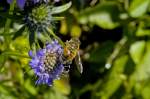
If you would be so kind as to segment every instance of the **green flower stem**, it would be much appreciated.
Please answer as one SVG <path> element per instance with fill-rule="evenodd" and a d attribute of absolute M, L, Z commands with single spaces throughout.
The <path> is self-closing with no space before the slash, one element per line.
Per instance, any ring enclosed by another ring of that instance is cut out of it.
<path fill-rule="evenodd" d="M 36 41 L 37 48 L 40 49 L 41 48 L 39 43 L 37 42 Z"/>
<path fill-rule="evenodd" d="M 9 51 L 5 51 L 5 53 L 4 51 L 2 55 L 5 56 L 16 56 L 24 58 L 31 58 L 29 56 L 21 54 L 18 52 Z"/>
<path fill-rule="evenodd" d="M 4 29 L 4 34 L 9 34 L 10 27 L 11 21 L 11 19 L 7 18 Z M 16 0 L 13 0 L 13 3 L 10 5 L 9 14 L 12 15 L 14 14 L 12 13 L 14 9 Z M 6 44 L 6 48 L 9 48 L 10 40 L 10 36 L 5 36 Z"/>
<path fill-rule="evenodd" d="M 38 36 L 37 38 L 38 35 L 35 31 L 34 35 L 35 33 L 35 39 L 34 37 L 35 43 L 34 45 L 38 47 L 36 47 L 37 49 L 36 50 L 41 48 L 38 42 L 38 38 L 37 40 Z"/>
<path fill-rule="evenodd" d="M 47 33 L 43 28 L 44 33 L 43 34 L 47 37 L 49 38 L 45 38 L 47 39 L 44 38 L 46 37 L 43 38 L 46 39 L 44 40 L 42 41 L 44 41 L 43 44 L 45 41 L 45 40 L 47 41 L 50 41 L 51 43 L 52 40 L 49 33 L 48 35 Z"/>
<path fill-rule="evenodd" d="M 55 39 L 57 39 L 62 46 L 64 46 L 65 45 L 63 41 L 56 35 L 55 34 L 51 29 L 47 28 L 48 34 L 49 32 L 51 36 L 52 35 Z"/>
<path fill-rule="evenodd" d="M 63 17 L 52 17 L 52 20 L 56 21 L 60 20 L 63 20 L 65 18 Z"/>
<path fill-rule="evenodd" d="M 35 55 L 38 49 L 36 47 L 36 42 L 34 42 L 31 48 L 32 52 L 33 50 L 33 55 Z"/>
<path fill-rule="evenodd" d="M 128 39 L 127 39 L 127 37 L 125 36 L 117 43 L 116 46 L 114 50 L 108 59 L 106 63 L 105 66 L 107 68 L 107 67 L 110 68 L 112 64 L 112 63 L 116 58 L 120 52 L 122 48 L 125 45 Z M 109 67 L 108 67 L 109 66 Z"/>

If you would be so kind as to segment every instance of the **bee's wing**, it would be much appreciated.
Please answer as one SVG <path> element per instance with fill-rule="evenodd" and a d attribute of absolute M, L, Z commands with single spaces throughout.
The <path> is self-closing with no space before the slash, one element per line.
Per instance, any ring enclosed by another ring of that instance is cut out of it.
<path fill-rule="evenodd" d="M 79 52 L 78 50 L 76 57 L 75 58 L 75 62 L 78 70 L 81 74 L 83 72 L 83 68 L 80 56 Z"/>

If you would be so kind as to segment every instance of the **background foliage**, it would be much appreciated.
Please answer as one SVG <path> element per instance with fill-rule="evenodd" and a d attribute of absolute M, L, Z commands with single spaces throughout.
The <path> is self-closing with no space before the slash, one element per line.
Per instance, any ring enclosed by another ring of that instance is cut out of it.
<path fill-rule="evenodd" d="M 81 56 L 84 68 L 83 74 L 81 74 L 77 71 L 75 63 L 72 65 L 70 71 L 68 75 L 64 75 L 61 79 L 56 81 L 52 87 L 49 87 L 45 85 L 37 86 L 35 84 L 35 77 L 32 71 L 28 65 L 30 59 L 28 58 L 29 42 L 25 35 L 27 31 L 22 31 L 22 26 L 16 21 L 12 17 L 11 19 L 3 18 L 3 11 L 2 11 L 4 4 L 8 10 L 9 6 L 6 2 L 0 3 L 0 8 L 1 12 L 0 17 L 0 99 L 29 99 L 33 98 L 38 99 L 102 99 L 150 99 L 150 54 L 150 0 L 72 0 L 72 7 L 61 15 L 65 17 L 64 19 L 59 22 L 55 23 L 55 32 L 60 36 L 62 40 L 66 41 L 65 40 L 75 36 L 80 37 L 81 43 Z M 63 0 L 54 5 L 60 5 L 69 1 Z"/>

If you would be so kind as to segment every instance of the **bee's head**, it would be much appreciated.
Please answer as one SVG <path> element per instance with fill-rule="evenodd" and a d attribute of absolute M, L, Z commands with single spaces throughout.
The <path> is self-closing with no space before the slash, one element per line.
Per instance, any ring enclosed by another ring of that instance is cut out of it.
<path fill-rule="evenodd" d="M 76 37 L 72 38 L 71 38 L 70 42 L 73 42 L 79 45 L 80 45 L 80 40 Z"/>

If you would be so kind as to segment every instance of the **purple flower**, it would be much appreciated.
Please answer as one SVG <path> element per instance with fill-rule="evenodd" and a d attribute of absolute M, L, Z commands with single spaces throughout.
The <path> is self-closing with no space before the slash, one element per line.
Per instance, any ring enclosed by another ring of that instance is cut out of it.
<path fill-rule="evenodd" d="M 17 0 L 17 4 L 20 9 L 23 9 L 25 4 L 26 0 Z M 7 0 L 8 3 L 11 4 L 13 0 Z"/>
<path fill-rule="evenodd" d="M 38 81 L 37 79 L 36 84 L 46 84 L 50 86 L 52 85 L 53 81 L 53 80 L 58 79 L 59 79 L 59 78 L 62 73 L 64 69 L 64 67 L 62 61 L 62 57 L 63 51 L 62 46 L 58 43 L 59 42 L 55 40 L 50 43 L 47 43 L 45 48 L 38 50 L 34 55 L 32 51 L 29 51 L 29 56 L 32 58 L 30 62 L 29 63 L 29 64 L 34 71 L 35 75 L 38 76 Z"/>
<path fill-rule="evenodd" d="M 24 8 L 26 1 L 31 2 L 33 2 L 35 4 L 41 2 L 49 3 L 48 2 L 50 1 L 48 0 L 17 0 L 17 5 L 20 9 L 24 9 Z M 11 4 L 13 0 L 7 0 L 8 3 Z"/>

